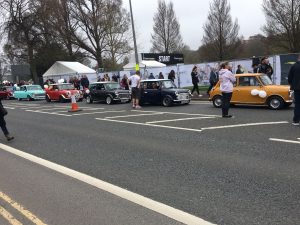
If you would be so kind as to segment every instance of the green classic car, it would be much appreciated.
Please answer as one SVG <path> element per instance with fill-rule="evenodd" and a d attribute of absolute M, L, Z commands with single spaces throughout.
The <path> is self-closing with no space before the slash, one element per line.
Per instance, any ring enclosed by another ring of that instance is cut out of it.
<path fill-rule="evenodd" d="M 19 101 L 23 99 L 32 100 L 44 100 L 45 98 L 45 92 L 40 85 L 23 85 L 14 92 L 14 98 L 19 100 Z"/>

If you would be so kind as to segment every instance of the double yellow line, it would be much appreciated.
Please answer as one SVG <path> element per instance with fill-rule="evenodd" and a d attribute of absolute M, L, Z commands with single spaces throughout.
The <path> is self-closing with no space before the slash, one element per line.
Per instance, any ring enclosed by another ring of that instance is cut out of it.
<path fill-rule="evenodd" d="M 36 216 L 28 210 L 26 209 L 20 204 L 11 199 L 11 198 L 0 191 L 0 199 L 2 199 L 19 212 L 23 215 L 34 224 L 39 225 L 47 225 L 44 223 Z M 0 216 L 1 216 L 5 219 L 12 225 L 21 225 L 23 224 L 16 219 L 15 219 L 13 215 L 10 214 L 7 210 L 0 206 Z"/>

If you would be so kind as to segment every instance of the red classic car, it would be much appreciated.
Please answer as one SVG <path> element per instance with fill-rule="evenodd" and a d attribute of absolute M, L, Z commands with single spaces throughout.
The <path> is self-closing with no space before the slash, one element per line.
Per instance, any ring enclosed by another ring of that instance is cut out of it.
<path fill-rule="evenodd" d="M 13 92 L 13 87 L 11 86 L 2 86 L 0 89 L 0 98 L 3 99 L 14 99 L 13 94 L 14 90 Z"/>
<path fill-rule="evenodd" d="M 75 89 L 73 84 L 67 83 L 63 83 L 61 84 L 50 84 L 46 89 L 45 87 L 46 95 L 46 100 L 47 102 L 56 101 L 65 102 L 68 100 L 70 100 L 72 95 L 75 95 L 76 101 L 82 101 L 83 97 L 83 95 L 81 91 Z"/>

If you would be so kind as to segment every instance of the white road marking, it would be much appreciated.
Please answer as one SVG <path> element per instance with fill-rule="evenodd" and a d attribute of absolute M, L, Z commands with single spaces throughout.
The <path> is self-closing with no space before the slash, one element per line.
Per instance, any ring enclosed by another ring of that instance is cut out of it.
<path fill-rule="evenodd" d="M 192 120 L 207 119 L 212 119 L 216 117 L 193 117 L 191 118 L 185 118 L 175 119 L 165 120 L 157 121 L 145 122 L 148 124 L 162 123 L 171 122 L 181 121 Z"/>
<path fill-rule="evenodd" d="M 142 110 L 144 111 L 136 110 L 132 110 L 130 111 L 136 112 L 151 113 L 161 113 L 166 114 L 181 115 L 196 116 L 206 116 L 211 117 L 209 116 L 216 117 L 221 117 L 220 115 L 204 114 L 196 114 L 186 113 L 170 112 L 153 111 L 146 111 Z"/>
<path fill-rule="evenodd" d="M 94 118 L 97 120 L 113 122 L 120 123 L 129 124 L 145 126 L 154 127 L 165 128 L 170 129 L 181 130 L 197 132 L 201 132 L 203 130 L 199 129 L 194 129 L 188 128 L 176 127 L 160 125 L 152 124 L 143 123 L 133 122 L 125 121 L 115 120 L 104 118 L 105 119 L 99 118 Z"/>
<path fill-rule="evenodd" d="M 83 113 L 71 114 L 74 116 L 87 115 L 100 114 L 111 113 L 126 112 L 125 110 L 120 110 L 122 111 L 107 111 L 95 112 L 87 113 Z"/>
<path fill-rule="evenodd" d="M 12 110 L 16 108 L 4 106 L 6 109 L 12 109 Z"/>
<path fill-rule="evenodd" d="M 128 115 L 118 116 L 110 117 L 106 117 L 106 119 L 110 119 L 121 118 L 136 117 L 143 116 L 148 116 L 161 115 L 165 113 L 153 113 L 151 114 L 141 114 L 131 115 L 133 114 Z"/>
<path fill-rule="evenodd" d="M 68 117 L 71 117 L 73 115 L 62 114 L 54 112 L 48 112 L 36 110 L 25 110 L 28 112 L 32 112 L 44 114 L 56 115 Z"/>
<path fill-rule="evenodd" d="M 287 143 L 296 144 L 300 144 L 300 141 L 287 140 L 283 139 L 270 138 L 269 140 L 271 141 L 280 142 Z M 300 138 L 297 139 L 300 140 Z"/>
<path fill-rule="evenodd" d="M 193 215 L 169 206 L 138 194 L 101 180 L 65 167 L 26 153 L 19 150 L 3 144 L 0 144 L 0 148 L 6 151 L 35 163 L 43 166 L 57 172 L 73 178 L 88 184 L 97 188 L 134 203 L 143 207 L 151 210 L 165 216 L 182 223 L 192 225 L 213 225 L 213 224 Z"/>
<path fill-rule="evenodd" d="M 255 123 L 239 124 L 234 125 L 218 126 L 212 127 L 200 128 L 203 130 L 210 130 L 223 129 L 232 128 L 243 127 L 254 126 L 269 125 L 286 124 L 290 123 L 286 121 L 281 121 L 279 122 L 271 122 Z"/>

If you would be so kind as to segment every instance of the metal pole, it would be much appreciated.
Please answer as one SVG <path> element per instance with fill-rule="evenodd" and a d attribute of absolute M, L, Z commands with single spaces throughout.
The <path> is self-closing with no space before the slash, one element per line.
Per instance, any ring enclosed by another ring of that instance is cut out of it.
<path fill-rule="evenodd" d="M 132 7 L 131 0 L 129 0 L 130 7 L 131 19 L 132 26 L 133 38 L 134 42 L 135 56 L 136 66 L 136 70 L 139 70 L 139 63 L 138 54 L 136 41 L 135 30 L 133 16 Z"/>

